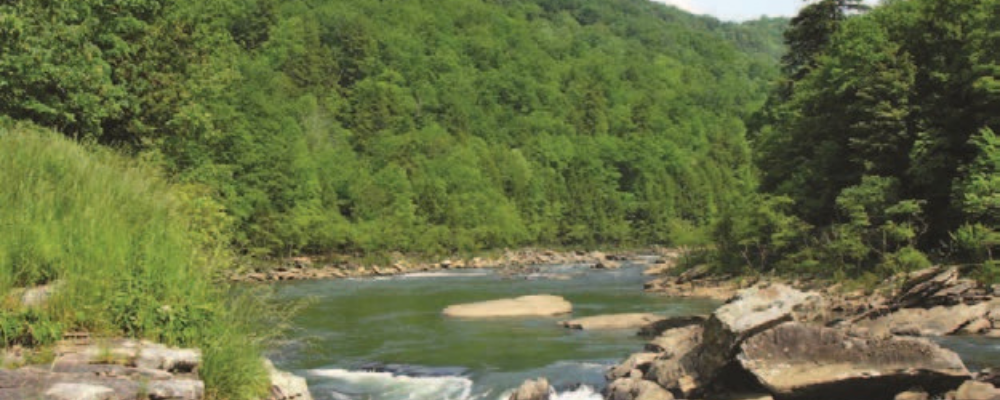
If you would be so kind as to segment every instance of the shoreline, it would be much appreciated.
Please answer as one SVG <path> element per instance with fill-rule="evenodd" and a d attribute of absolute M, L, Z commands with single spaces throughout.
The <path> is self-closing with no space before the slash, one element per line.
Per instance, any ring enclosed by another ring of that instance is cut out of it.
<path fill-rule="evenodd" d="M 479 256 L 466 259 L 458 258 L 447 258 L 436 261 L 420 261 L 413 257 L 396 255 L 390 264 L 364 263 L 355 259 L 343 257 L 335 260 L 321 261 L 320 257 L 293 257 L 279 260 L 268 270 L 230 273 L 226 278 L 229 282 L 256 283 L 265 283 L 287 281 L 320 280 L 391 276 L 413 273 L 474 269 L 505 269 L 518 270 L 549 265 L 572 264 L 590 265 L 596 269 L 617 269 L 627 262 L 660 266 L 662 272 L 672 268 L 681 251 L 671 248 L 652 248 L 635 250 L 593 251 L 561 251 L 546 249 L 525 248 L 518 250 L 507 250 L 497 256 Z"/>

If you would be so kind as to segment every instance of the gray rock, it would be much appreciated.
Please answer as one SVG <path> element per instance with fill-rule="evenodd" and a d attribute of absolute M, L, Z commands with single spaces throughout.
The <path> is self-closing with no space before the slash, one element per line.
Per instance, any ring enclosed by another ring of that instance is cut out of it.
<path fill-rule="evenodd" d="M 851 398 L 875 400 L 893 399 L 895 395 L 912 387 L 920 387 L 934 393 L 939 393 L 955 387 L 971 377 L 957 354 L 924 339 L 893 337 L 879 339 L 853 337 L 840 330 L 808 326 L 795 322 L 790 322 L 761 333 L 745 341 L 737 358 L 740 365 L 779 399 L 835 400 Z"/>
<path fill-rule="evenodd" d="M 633 371 L 638 370 L 642 374 L 648 371 L 653 361 L 657 359 L 659 353 L 646 352 L 648 353 L 637 353 L 633 354 L 625 361 L 609 370 L 605 376 L 609 382 L 621 378 L 630 377 Z"/>
<path fill-rule="evenodd" d="M 27 307 L 41 307 L 59 290 L 62 285 L 62 281 L 56 281 L 46 285 L 35 287 L 25 289 L 21 295 L 21 304 Z"/>
<path fill-rule="evenodd" d="M 619 379 L 614 381 L 606 388 L 604 393 L 605 399 L 612 400 L 674 400 L 674 396 L 669 391 L 655 383 L 646 380 L 624 379 Z"/>
<path fill-rule="evenodd" d="M 314 400 L 307 385 L 306 379 L 284 371 L 278 370 L 271 361 L 265 358 L 263 362 L 269 374 L 271 385 L 271 396 L 269 400 Z"/>
<path fill-rule="evenodd" d="M 140 368 L 157 369 L 172 372 L 196 372 L 201 363 L 201 352 L 196 349 L 183 349 L 169 348 L 160 344 L 144 343 L 136 356 L 135 365 Z"/>
<path fill-rule="evenodd" d="M 823 300 L 818 294 L 802 292 L 782 284 L 763 284 L 740 291 L 724 305 L 715 311 L 705 323 L 702 344 L 683 358 L 681 365 L 694 380 L 696 386 L 704 387 L 710 384 L 724 371 L 724 367 L 732 361 L 744 340 L 759 333 L 791 320 L 795 312 L 812 307 Z"/>
<path fill-rule="evenodd" d="M 989 330 L 993 327 L 986 318 L 991 309 L 1000 305 L 1000 300 L 994 300 L 989 302 L 972 305 L 939 306 L 928 309 L 920 308 L 906 308 L 873 320 L 859 321 L 855 326 L 875 332 L 888 332 L 899 335 L 912 336 L 942 336 L 960 333 L 963 328 L 978 320 L 980 322 L 969 328 L 979 331 Z"/>
<path fill-rule="evenodd" d="M 204 394 L 204 385 L 202 381 L 198 380 L 171 380 L 167 381 L 151 381 L 146 384 L 146 392 L 150 400 L 201 400 Z"/>
<path fill-rule="evenodd" d="M 551 388 L 546 378 L 540 378 L 537 380 L 529 380 L 524 382 L 509 398 L 509 400 L 549 400 L 550 398 Z"/>
<path fill-rule="evenodd" d="M 49 388 L 45 393 L 46 400 L 118 400 L 114 390 L 104 386 L 76 383 L 56 383 Z"/>

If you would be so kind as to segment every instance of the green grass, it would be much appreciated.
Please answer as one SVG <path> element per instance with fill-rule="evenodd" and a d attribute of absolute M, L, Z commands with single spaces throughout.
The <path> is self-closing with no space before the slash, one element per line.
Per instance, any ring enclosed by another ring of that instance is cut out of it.
<path fill-rule="evenodd" d="M 102 148 L 79 145 L 52 132 L 30 126 L 0 123 L 0 325 L 1 345 L 43 346 L 59 338 L 64 331 L 84 330 L 98 336 L 142 337 L 172 345 L 201 347 L 206 355 L 201 373 L 212 398 L 237 400 L 261 398 L 268 386 L 259 351 L 269 334 L 260 329 L 269 313 L 262 311 L 265 299 L 257 293 L 234 294 L 227 285 L 214 277 L 231 262 L 227 249 L 228 220 L 221 208 L 198 188 L 174 185 L 161 178 L 157 169 Z M 56 282 L 59 289 L 39 310 L 21 306 L 17 289 Z"/>

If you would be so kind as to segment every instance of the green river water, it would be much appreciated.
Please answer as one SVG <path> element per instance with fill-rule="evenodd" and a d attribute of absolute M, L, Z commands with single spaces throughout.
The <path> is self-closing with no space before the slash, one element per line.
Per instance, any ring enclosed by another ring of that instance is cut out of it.
<path fill-rule="evenodd" d="M 628 355 L 641 350 L 644 342 L 633 330 L 594 332 L 568 330 L 556 324 L 561 319 L 611 313 L 652 312 L 669 316 L 707 314 L 720 304 L 714 301 L 671 298 L 642 292 L 644 280 L 639 266 L 629 265 L 619 270 L 592 270 L 584 266 L 565 265 L 544 267 L 537 273 L 507 278 L 491 270 L 419 274 L 385 278 L 280 283 L 276 286 L 280 301 L 309 300 L 309 305 L 297 318 L 290 340 L 271 354 L 279 367 L 306 376 L 316 400 L 450 400 L 501 399 L 524 380 L 546 376 L 559 392 L 555 399 L 601 399 L 596 393 L 603 386 L 605 370 Z M 448 319 L 440 315 L 443 308 L 453 304 L 518 296 L 533 294 L 561 295 L 575 305 L 573 315 L 556 318 L 524 318 L 483 320 Z M 946 345 L 981 363 L 996 358 L 998 343 L 951 339 Z"/>

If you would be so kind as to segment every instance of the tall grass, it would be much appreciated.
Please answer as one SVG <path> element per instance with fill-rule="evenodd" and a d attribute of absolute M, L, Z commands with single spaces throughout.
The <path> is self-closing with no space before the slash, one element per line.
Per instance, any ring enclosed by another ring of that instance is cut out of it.
<path fill-rule="evenodd" d="M 219 206 L 193 188 L 174 186 L 159 176 L 157 169 L 102 148 L 81 146 L 54 133 L 30 126 L 13 126 L 0 122 L 0 319 L 1 345 L 39 345 L 59 338 L 58 332 L 83 329 L 94 335 L 141 337 L 174 345 L 199 346 L 206 352 L 202 377 L 214 398 L 236 400 L 258 398 L 267 390 L 266 376 L 259 359 L 261 343 L 267 336 L 259 323 L 269 313 L 261 312 L 264 302 L 257 294 L 233 294 L 226 285 L 212 278 L 230 262 L 226 248 L 227 220 Z M 55 295 L 40 309 L 29 310 L 18 302 L 16 288 L 42 285 L 55 284 Z"/>

